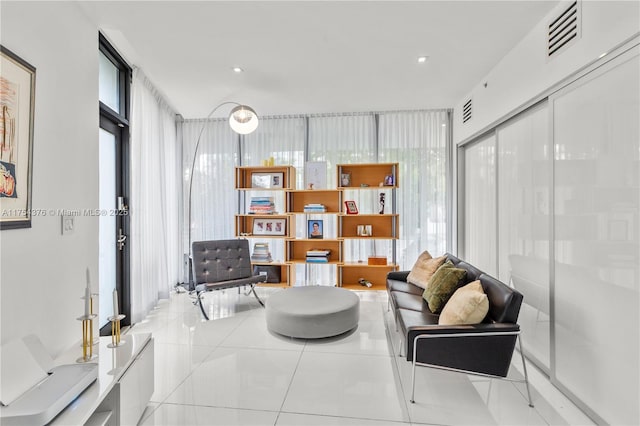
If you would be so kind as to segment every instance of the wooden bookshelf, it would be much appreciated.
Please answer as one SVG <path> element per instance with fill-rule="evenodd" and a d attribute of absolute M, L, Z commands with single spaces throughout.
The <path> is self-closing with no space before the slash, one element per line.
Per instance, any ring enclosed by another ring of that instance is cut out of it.
<path fill-rule="evenodd" d="M 376 239 L 397 239 L 399 227 L 399 214 L 359 214 L 353 215 L 341 214 L 338 216 L 339 222 L 339 234 L 341 238 Z M 371 225 L 371 235 L 358 235 L 358 226 L 366 226 Z"/>
<path fill-rule="evenodd" d="M 339 213 L 338 218 L 338 239 L 343 240 L 391 240 L 391 259 L 387 259 L 387 265 L 369 265 L 365 259 L 361 262 L 348 262 L 344 261 L 338 266 L 339 280 L 339 286 L 354 290 L 386 290 L 386 277 L 387 273 L 398 269 L 396 262 L 396 243 L 399 236 L 399 216 L 396 212 L 396 192 L 399 180 L 399 163 L 377 163 L 373 164 L 339 164 L 336 168 L 338 189 L 353 191 L 367 191 L 376 190 L 391 194 L 386 201 L 391 214 L 351 214 Z M 366 227 L 368 224 L 371 228 L 371 233 L 357 233 L 360 226 Z M 372 287 L 363 286 L 358 282 L 361 278 L 372 282 Z M 348 182 L 341 180 L 344 174 L 348 175 Z"/>
<path fill-rule="evenodd" d="M 371 164 L 345 164 L 337 165 L 336 171 L 337 175 L 338 188 L 347 188 L 351 189 L 378 188 L 382 185 L 382 187 L 391 188 L 398 188 L 399 176 L 398 170 L 399 168 L 399 163 L 373 163 Z M 343 174 L 350 174 L 350 181 L 348 185 L 344 185 L 342 179 Z M 385 179 L 390 175 L 393 180 L 391 185 L 385 184 Z M 366 185 L 364 188 L 362 185 Z"/>
<path fill-rule="evenodd" d="M 308 204 L 323 204 L 326 208 L 326 214 L 335 214 L 342 211 L 341 200 L 341 191 L 333 189 L 331 190 L 291 190 L 287 191 L 287 202 L 286 211 L 289 213 L 295 213 L 304 214 L 304 206 Z M 309 214 L 324 214 L 322 213 L 306 213 Z"/>
<path fill-rule="evenodd" d="M 248 207 L 247 202 L 254 193 L 264 195 L 265 191 L 275 195 L 273 191 L 280 192 L 283 196 L 273 197 L 278 211 L 285 211 L 286 198 L 285 191 L 295 188 L 295 168 L 291 166 L 244 166 L 235 168 L 235 188 L 238 192 L 238 204 L 240 211 L 234 217 L 235 236 L 239 238 L 248 238 L 254 240 L 267 240 L 275 244 L 281 244 L 284 252 L 286 250 L 285 241 L 291 234 L 295 235 L 294 222 L 289 214 L 247 214 Z M 260 287 L 287 287 L 291 285 L 291 264 L 285 260 L 284 262 L 252 262 L 252 266 L 268 265 L 279 268 L 280 276 L 280 283 L 260 283 Z M 263 222 L 264 227 L 259 232 L 256 223 Z M 278 229 L 277 226 L 283 226 L 283 229 Z M 266 224 L 270 224 L 269 229 Z"/>
<path fill-rule="evenodd" d="M 382 265 L 368 265 L 367 263 L 350 262 L 344 263 L 340 267 L 340 275 L 341 287 L 354 290 L 386 290 L 386 276 L 389 272 L 398 270 L 398 266 L 394 264 Z M 357 281 L 361 278 L 369 281 L 373 284 L 370 288 L 362 285 Z"/>
<path fill-rule="evenodd" d="M 273 166 L 269 167 L 259 166 L 243 166 L 235 168 L 235 190 L 280 190 L 293 189 L 295 186 L 295 168 L 292 166 Z M 259 186 L 255 186 L 260 182 L 264 182 L 265 180 L 269 181 L 269 185 Z M 270 175 L 272 179 L 265 179 Z M 257 179 L 259 177 L 262 179 Z"/>

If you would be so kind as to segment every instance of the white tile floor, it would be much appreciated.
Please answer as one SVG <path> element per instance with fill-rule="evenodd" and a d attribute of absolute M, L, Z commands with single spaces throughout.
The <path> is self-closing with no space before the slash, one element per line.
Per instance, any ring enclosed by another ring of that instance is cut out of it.
<path fill-rule="evenodd" d="M 141 422 L 145 425 L 357 425 L 369 426 L 423 424 L 451 425 L 466 424 L 536 425 L 557 424 L 592 425 L 590 420 L 533 368 L 529 368 L 535 408 L 528 407 L 525 388 L 519 384 L 418 367 L 416 404 L 409 403 L 411 380 L 411 364 L 397 355 L 398 336 L 392 318 L 387 312 L 386 292 L 357 292 L 361 299 L 361 319 L 357 329 L 340 337 L 318 340 L 296 340 L 272 334 L 266 328 L 264 311 L 252 296 L 246 296 L 233 289 L 206 294 L 205 301 L 211 320 L 205 321 L 187 293 L 172 294 L 170 300 L 163 300 L 145 321 L 132 327 L 128 333 L 152 332 L 155 338 L 155 392 Z M 258 292 L 265 301 L 276 289 L 260 288 Z M 514 357 L 513 377 L 520 376 L 517 366 L 518 357 Z"/>

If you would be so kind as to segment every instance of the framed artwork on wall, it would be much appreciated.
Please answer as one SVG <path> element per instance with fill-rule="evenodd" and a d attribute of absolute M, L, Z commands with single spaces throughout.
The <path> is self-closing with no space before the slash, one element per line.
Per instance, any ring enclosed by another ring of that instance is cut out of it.
<path fill-rule="evenodd" d="M 32 193 L 32 160 L 35 96 L 35 68 L 11 51 L 0 45 L 0 197 L 2 201 L 2 211 L 0 215 L 0 229 L 6 229 L 27 228 L 31 227 L 32 207 L 31 203 Z M 47 213 L 42 211 L 42 215 Z"/>

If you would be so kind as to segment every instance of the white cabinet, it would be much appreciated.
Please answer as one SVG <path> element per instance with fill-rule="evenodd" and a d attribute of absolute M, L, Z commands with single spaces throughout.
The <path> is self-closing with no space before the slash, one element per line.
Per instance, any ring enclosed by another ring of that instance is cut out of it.
<path fill-rule="evenodd" d="M 101 337 L 98 350 L 98 379 L 52 421 L 51 425 L 102 425 L 107 426 L 136 425 L 144 411 L 154 390 L 154 341 L 152 335 L 148 333 L 122 335 L 122 344 L 116 348 L 107 347 L 111 341 L 111 337 Z M 72 351 L 57 360 L 62 364 L 72 362 L 77 355 L 77 351 Z"/>
<path fill-rule="evenodd" d="M 154 348 L 153 341 L 150 341 L 132 363 L 123 375 L 119 381 L 120 393 L 120 425 L 136 425 L 154 391 Z"/>

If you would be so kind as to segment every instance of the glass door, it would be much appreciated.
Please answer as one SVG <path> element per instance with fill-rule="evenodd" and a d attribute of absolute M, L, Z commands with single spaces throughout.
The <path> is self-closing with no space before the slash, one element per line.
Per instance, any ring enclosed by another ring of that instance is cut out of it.
<path fill-rule="evenodd" d="M 101 34 L 99 40 L 99 101 L 100 117 L 99 144 L 99 322 L 101 335 L 111 334 L 111 324 L 107 319 L 115 313 L 115 302 L 118 306 L 118 313 L 126 315 L 120 325 L 130 325 L 129 242 L 128 190 L 129 164 L 129 93 L 131 69 Z M 113 290 L 117 291 L 115 299 Z"/>

